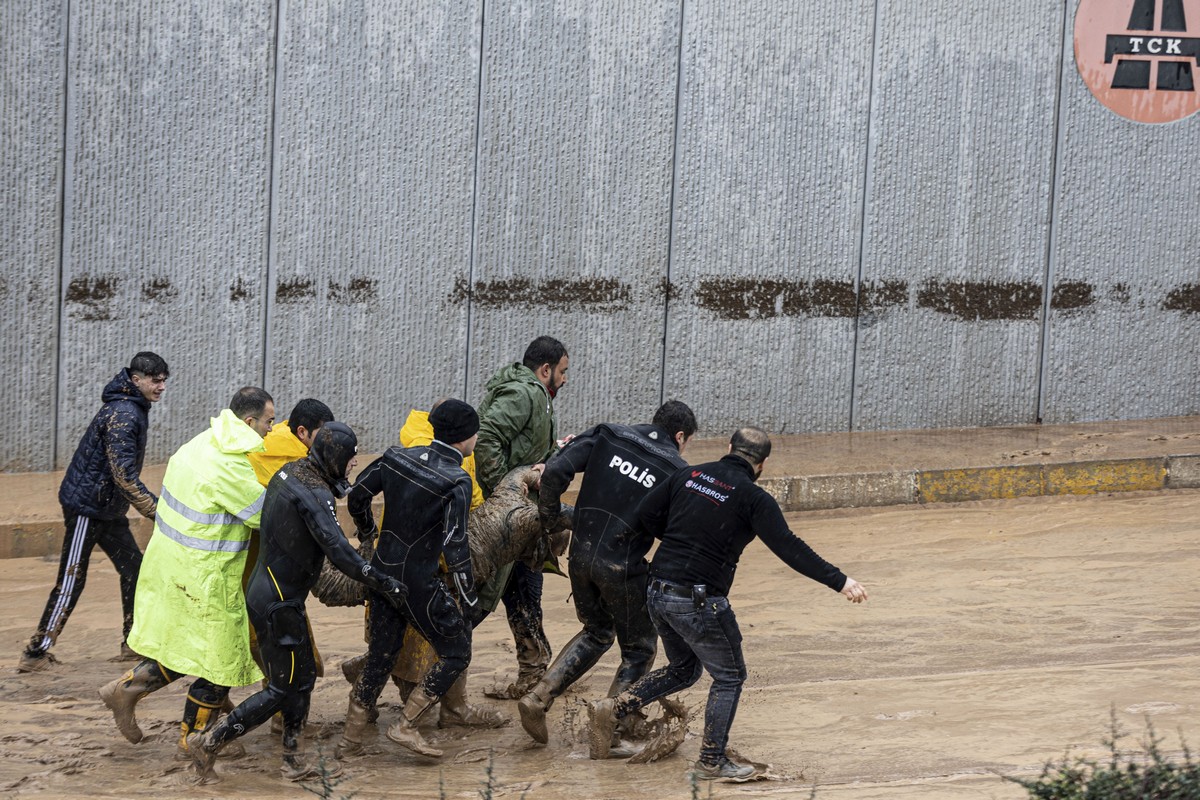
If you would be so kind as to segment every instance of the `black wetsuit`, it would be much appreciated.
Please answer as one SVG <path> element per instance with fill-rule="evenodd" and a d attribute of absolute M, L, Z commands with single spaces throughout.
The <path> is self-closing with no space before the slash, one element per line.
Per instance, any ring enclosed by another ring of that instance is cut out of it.
<path fill-rule="evenodd" d="M 310 457 L 284 465 L 268 483 L 263 507 L 259 556 L 246 590 L 247 613 L 258 635 L 262 657 L 267 669 L 268 687 L 246 699 L 230 713 L 227 721 L 214 731 L 215 745 L 228 741 L 265 722 L 277 712 L 282 712 L 285 738 L 297 735 L 306 717 L 316 676 L 316 667 L 306 619 L 305 598 L 317 580 L 326 556 L 340 570 L 377 591 L 388 591 L 397 584 L 364 561 L 346 539 L 336 519 L 334 496 L 319 467 Z"/>
<path fill-rule="evenodd" d="M 541 482 L 538 510 L 545 521 L 557 517 L 561 495 L 576 474 L 585 473 L 574 513 L 574 524 L 569 560 L 569 574 L 576 613 L 584 628 L 562 650 L 544 678 L 551 700 L 586 673 L 613 644 L 614 639 L 619 643 L 622 659 L 609 694 L 617 693 L 649 671 L 656 653 L 656 633 L 645 606 L 647 564 L 644 558 L 654 540 L 650 534 L 633 530 L 639 503 L 650 491 L 686 464 L 666 429 L 652 424 L 629 426 L 601 424 L 580 435 L 547 461 Z"/>
<path fill-rule="evenodd" d="M 427 694 L 436 698 L 444 694 L 469 664 L 471 652 L 471 627 L 439 571 L 439 557 L 443 555 L 456 590 L 467 607 L 477 608 L 467 535 L 468 515 L 472 491 L 471 479 L 461 467 L 463 456 L 458 450 L 436 439 L 428 446 L 406 448 L 392 447 L 363 471 L 348 495 L 348 508 L 362 536 L 375 528 L 370 499 L 382 491 L 385 511 L 372 565 L 403 582 L 409 591 L 405 603 L 398 609 L 370 600 L 368 657 L 351 696 L 363 707 L 372 709 L 400 651 L 406 626 L 410 624 L 429 642 L 439 657 L 422 683 Z"/>

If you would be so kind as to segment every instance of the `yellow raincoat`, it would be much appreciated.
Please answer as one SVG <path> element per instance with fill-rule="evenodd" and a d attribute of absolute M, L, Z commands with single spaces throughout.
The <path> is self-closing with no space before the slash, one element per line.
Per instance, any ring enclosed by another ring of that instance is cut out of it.
<path fill-rule="evenodd" d="M 400 443 L 402 447 L 428 446 L 433 440 L 433 428 L 428 418 L 430 412 L 415 410 L 411 410 L 399 434 Z M 463 470 L 467 472 L 472 481 L 472 497 L 470 507 L 472 511 L 484 502 L 483 494 L 475 476 L 475 458 L 473 454 L 464 458 L 462 465 Z"/>
<path fill-rule="evenodd" d="M 263 450 L 259 452 L 251 452 L 247 454 L 259 483 L 265 487 L 277 471 L 286 464 L 306 457 L 309 449 L 297 438 L 288 425 L 288 420 L 276 423 L 263 440 Z"/>
<path fill-rule="evenodd" d="M 154 659 L 175 672 L 202 677 L 220 686 L 246 686 L 263 677 L 250 655 L 248 621 L 242 585 L 242 577 L 251 530 L 259 527 L 264 493 L 245 454 L 262 449 L 262 438 L 227 408 L 210 422 L 210 428 L 183 445 L 168 461 L 153 534 L 145 552 L 136 591 L 134 623 L 127 642 L 140 655 Z"/>

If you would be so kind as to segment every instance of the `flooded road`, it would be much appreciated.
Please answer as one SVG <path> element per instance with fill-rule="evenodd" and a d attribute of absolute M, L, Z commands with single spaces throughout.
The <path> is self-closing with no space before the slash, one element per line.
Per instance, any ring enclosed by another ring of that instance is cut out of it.
<path fill-rule="evenodd" d="M 1135 749 L 1151 721 L 1169 754 L 1179 753 L 1180 732 L 1193 745 L 1200 741 L 1195 699 L 1200 689 L 1200 585 L 1200 492 L 1189 490 L 1153 494 L 1028 500 L 788 515 L 793 528 L 823 556 L 869 587 L 870 601 L 861 607 L 789 570 L 758 542 L 746 550 L 731 596 L 742 630 L 749 674 L 730 744 L 753 760 L 771 763 L 775 781 L 692 786 L 687 773 L 697 753 L 707 676 L 681 698 L 699 711 L 688 739 L 674 756 L 648 766 L 586 758 L 584 703 L 605 692 L 618 659 L 613 651 L 549 711 L 550 744 L 534 746 L 516 722 L 515 702 L 495 701 L 515 722 L 501 731 L 424 730 L 447 754 L 440 764 L 403 753 L 380 734 L 367 758 L 351 762 L 331 797 L 477 798 L 490 777 L 495 798 L 806 798 L 863 799 L 1023 798 L 1026 793 L 1001 775 L 1031 776 L 1066 751 L 1102 756 L 1111 708 L 1131 737 L 1123 744 Z M 54 579 L 56 562 L 33 558 L 0 561 L 4 663 L 0 694 L 0 797 L 300 797 L 303 791 L 278 779 L 279 744 L 265 726 L 242 739 L 250 753 L 243 760 L 218 762 L 222 783 L 185 789 L 189 772 L 173 759 L 186 681 L 144 699 L 137 712 L 148 740 L 133 746 L 118 736 L 94 690 L 124 670 L 106 659 L 118 651 L 120 619 L 116 574 L 97 551 L 83 598 L 54 653 L 63 661 L 52 674 L 18 675 L 14 667 Z M 310 599 L 310 612 L 328 672 L 314 694 L 308 748 L 332 750 L 345 711 L 347 688 L 337 664 L 363 650 L 361 609 L 325 608 Z M 469 697 L 480 703 L 484 686 L 509 680 L 516 667 L 504 619 L 493 616 L 477 631 Z M 546 631 L 556 649 L 578 630 L 564 578 L 546 576 Z M 391 686 L 384 690 L 381 724 L 394 720 L 399 697 Z M 235 701 L 252 690 L 234 689 Z"/>

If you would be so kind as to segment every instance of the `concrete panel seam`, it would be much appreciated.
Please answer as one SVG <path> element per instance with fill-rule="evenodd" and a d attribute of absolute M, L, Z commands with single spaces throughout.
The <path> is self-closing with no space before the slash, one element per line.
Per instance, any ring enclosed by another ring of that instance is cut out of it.
<path fill-rule="evenodd" d="M 1070 2 L 1063 2 L 1059 65 L 1060 73 L 1056 90 L 1050 163 L 1050 183 L 1048 195 L 1048 223 L 1044 267 L 1042 315 L 1038 353 L 1035 410 L 1035 421 L 1041 424 L 1044 414 L 1044 382 L 1050 345 L 1049 338 L 1050 315 L 1054 281 L 1056 275 L 1055 255 L 1058 227 L 1057 223 L 1058 205 L 1056 201 L 1060 175 L 1059 155 L 1065 134 L 1061 123 L 1065 98 L 1064 84 L 1070 67 L 1067 63 L 1067 53 L 1074 51 L 1068 49 L 1067 40 L 1070 29 L 1068 22 Z"/>
<path fill-rule="evenodd" d="M 473 171 L 470 227 L 468 248 L 465 346 L 462 397 L 468 396 L 472 364 L 473 294 L 478 255 L 480 174 L 479 169 L 483 111 L 483 90 L 486 74 L 485 70 L 486 60 L 487 0 L 479 0 L 479 62 L 477 74 L 476 116 L 473 147 Z"/>
<path fill-rule="evenodd" d="M 60 121 L 62 133 L 62 156 L 60 160 L 59 193 L 58 271 L 56 277 L 55 294 L 58 299 L 54 311 L 55 347 L 56 361 L 52 394 L 54 406 L 50 451 L 50 469 L 57 470 L 60 466 L 58 452 L 60 435 L 61 387 L 65 384 L 64 361 L 62 356 L 64 315 L 63 311 L 65 278 L 69 250 L 67 244 L 71 221 L 68 201 L 70 197 L 69 185 L 72 173 L 74 150 L 70 134 L 71 104 L 72 99 L 70 62 L 71 22 L 72 0 L 62 0 L 63 82 L 63 98 L 62 115 Z"/>
<path fill-rule="evenodd" d="M 278 252 L 277 245 L 279 204 L 276 200 L 279 187 L 280 118 L 283 90 L 280 50 L 283 41 L 282 31 L 286 10 L 286 0 L 275 0 L 275 27 L 272 48 L 273 75 L 270 120 L 270 145 L 268 182 L 265 287 L 263 304 L 262 355 L 263 363 L 262 386 L 269 391 L 272 378 L 271 329 L 274 313 L 274 299 Z"/>
<path fill-rule="evenodd" d="M 670 303 L 673 260 L 675 256 L 674 243 L 676 224 L 676 201 L 678 197 L 682 92 L 683 82 L 683 56 L 686 16 L 686 0 L 679 0 L 679 34 L 677 38 L 676 81 L 672 145 L 671 187 L 668 203 L 667 256 L 665 267 L 665 285 L 663 295 L 664 312 L 663 317 L 659 390 L 659 404 L 666 402 L 666 384 L 670 315 Z"/>

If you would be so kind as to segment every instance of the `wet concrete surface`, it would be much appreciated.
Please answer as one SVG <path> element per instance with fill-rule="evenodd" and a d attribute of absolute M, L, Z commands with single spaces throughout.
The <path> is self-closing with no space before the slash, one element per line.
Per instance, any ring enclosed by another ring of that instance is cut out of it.
<path fill-rule="evenodd" d="M 367 758 L 350 764 L 333 797 L 479 798 L 491 754 L 494 797 L 563 798 L 808 798 L 815 782 L 818 798 L 867 800 L 1025 797 L 1024 791 L 999 776 L 1035 776 L 1043 763 L 1066 752 L 1102 756 L 1111 708 L 1131 737 L 1123 744 L 1135 749 L 1149 719 L 1171 755 L 1180 755 L 1180 739 L 1200 741 L 1195 701 L 1200 685 L 1200 645 L 1197 641 L 1200 490 L 792 513 L 790 523 L 817 551 L 868 586 L 871 600 L 861 607 L 792 572 L 757 542 L 746 551 L 731 598 L 741 624 L 749 676 L 730 743 L 749 758 L 770 763 L 779 781 L 692 787 L 686 773 L 699 748 L 700 720 L 675 756 L 649 766 L 586 759 L 584 702 L 605 692 L 618 659 L 613 652 L 549 711 L 550 744 L 535 746 L 517 726 L 495 731 L 425 730 L 448 754 L 441 764 L 410 757 L 380 735 Z M 17 797 L 156 796 L 284 798 L 302 794 L 277 778 L 278 744 L 264 728 L 247 735 L 248 758 L 219 765 L 225 780 L 215 787 L 181 788 L 187 772 L 172 760 L 184 686 L 172 686 L 142 701 L 138 715 L 151 740 L 132 746 L 116 735 L 93 691 L 124 668 L 105 661 L 119 642 L 119 603 L 115 573 L 97 554 L 86 593 L 55 651 L 64 664 L 49 674 L 15 674 L 20 647 L 31 633 L 54 575 L 54 561 L 28 558 L 0 561 L 0 595 L 8 612 L 0 630 L 5 651 L 0 686 L 0 795 Z M 331 748 L 340 729 L 348 690 L 336 666 L 362 649 L 361 610 L 312 605 L 313 625 L 331 676 L 317 682 L 309 747 Z M 485 685 L 510 680 L 516 665 L 504 620 L 492 618 L 477 632 L 469 698 L 480 703 Z M 547 633 L 556 649 L 578 630 L 565 579 L 547 575 L 545 605 Z M 692 707 L 704 703 L 708 677 L 681 696 Z M 382 725 L 397 715 L 395 689 L 386 688 Z M 515 719 L 515 702 L 497 702 Z"/>

